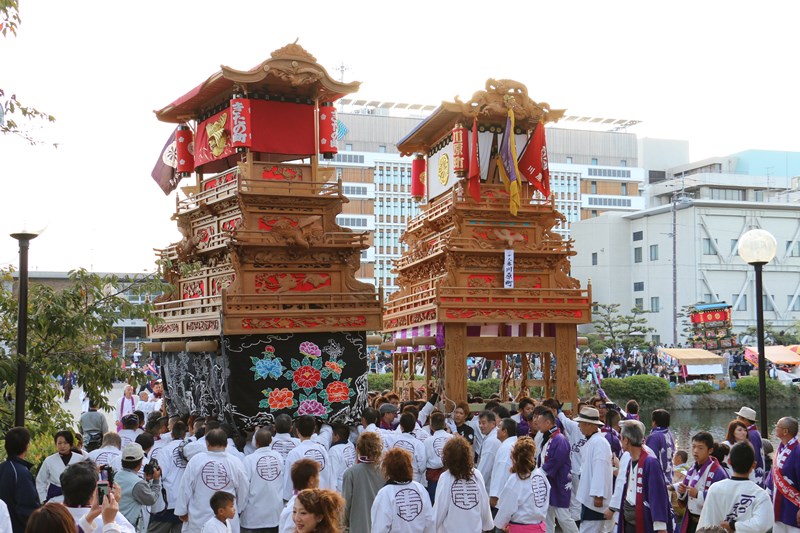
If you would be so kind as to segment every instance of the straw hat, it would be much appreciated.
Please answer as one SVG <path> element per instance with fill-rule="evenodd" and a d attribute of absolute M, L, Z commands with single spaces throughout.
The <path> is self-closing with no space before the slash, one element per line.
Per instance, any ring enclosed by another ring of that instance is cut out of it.
<path fill-rule="evenodd" d="M 582 422 L 603 426 L 604 424 L 600 419 L 599 412 L 597 409 L 590 407 L 583 407 L 580 411 L 580 415 L 573 419 L 578 422 Z"/>
<path fill-rule="evenodd" d="M 738 412 L 734 413 L 738 416 L 740 416 L 746 419 L 754 422 L 757 420 L 756 415 L 757 417 L 755 410 L 745 406 L 742 406 Z"/>

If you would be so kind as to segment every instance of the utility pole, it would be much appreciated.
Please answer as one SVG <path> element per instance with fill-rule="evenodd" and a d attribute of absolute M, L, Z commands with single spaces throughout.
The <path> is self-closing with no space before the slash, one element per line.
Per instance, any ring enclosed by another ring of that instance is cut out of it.
<path fill-rule="evenodd" d="M 672 215 L 672 287 L 673 313 L 673 347 L 678 346 L 678 311 L 677 288 L 677 236 L 676 232 L 677 228 L 677 191 L 673 190 L 672 195 L 672 203 L 671 207 Z"/>

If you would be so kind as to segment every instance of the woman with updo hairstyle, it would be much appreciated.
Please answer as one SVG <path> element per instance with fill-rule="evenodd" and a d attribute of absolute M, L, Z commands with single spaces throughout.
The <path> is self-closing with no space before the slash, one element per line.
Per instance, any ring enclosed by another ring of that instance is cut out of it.
<path fill-rule="evenodd" d="M 427 533 L 433 531 L 433 512 L 428 492 L 421 484 L 413 480 L 412 456 L 406 449 L 394 448 L 385 453 L 381 462 L 381 468 L 387 483 L 376 495 L 371 511 L 372 533 Z"/>
<path fill-rule="evenodd" d="M 59 503 L 48 503 L 36 509 L 29 517 L 25 529 L 25 533 L 39 533 L 43 532 L 52 533 L 78 533 L 78 529 L 75 522 L 75 519 L 64 505 Z"/>
<path fill-rule="evenodd" d="M 335 491 L 323 489 L 305 489 L 298 493 L 294 503 L 293 516 L 295 526 L 294 533 L 341 533 L 341 521 L 344 504 L 342 497 Z"/>
<path fill-rule="evenodd" d="M 75 441 L 72 431 L 68 430 L 63 430 L 55 433 L 54 440 L 57 452 L 45 458 L 40 468 L 36 478 L 36 485 L 40 500 L 44 503 L 53 498 L 60 497 L 63 493 L 61 487 L 60 476 L 69 465 L 83 461 L 84 458 L 82 454 L 73 452 L 73 448 Z"/>
<path fill-rule="evenodd" d="M 433 506 L 435 531 L 442 531 L 464 533 L 478 533 L 495 529 L 483 475 L 475 468 L 472 450 L 467 440 L 460 436 L 454 436 L 445 443 L 442 454 L 442 460 L 445 470 L 440 476 L 436 490 L 434 508 Z"/>
<path fill-rule="evenodd" d="M 525 436 L 518 438 L 511 451 L 511 475 L 508 479 L 498 498 L 498 509 L 495 519 L 495 527 L 502 529 L 508 528 L 509 533 L 543 533 L 547 530 L 545 522 L 549 505 L 550 485 L 544 472 L 536 466 L 536 445 L 530 437 Z"/>

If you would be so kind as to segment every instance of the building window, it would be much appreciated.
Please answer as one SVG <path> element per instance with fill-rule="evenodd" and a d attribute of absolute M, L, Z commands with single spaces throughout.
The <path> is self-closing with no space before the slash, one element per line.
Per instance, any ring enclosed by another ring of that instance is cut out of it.
<path fill-rule="evenodd" d="M 620 166 L 625 167 L 627 167 L 627 160 L 623 159 L 621 160 L 620 161 Z"/>
<path fill-rule="evenodd" d="M 596 158 L 591 158 L 591 164 L 594 165 L 598 165 L 598 159 Z"/>
<path fill-rule="evenodd" d="M 594 218 L 598 216 L 598 211 L 596 210 L 591 210 L 591 217 Z"/>
<path fill-rule="evenodd" d="M 386 145 L 379 145 L 378 150 L 379 153 L 386 153 Z"/>
<path fill-rule="evenodd" d="M 655 261 L 659 259 L 659 254 L 658 245 L 656 244 L 654 245 L 650 245 L 650 261 Z"/>
<path fill-rule="evenodd" d="M 660 335 L 656 334 L 654 334 L 651 336 L 651 340 L 654 345 L 660 345 Z"/>
<path fill-rule="evenodd" d="M 800 311 L 800 297 L 795 298 L 794 295 L 788 295 L 788 302 L 787 306 L 788 310 L 793 312 Z"/>
<path fill-rule="evenodd" d="M 642 310 L 644 309 L 644 299 L 642 298 L 636 298 L 634 302 L 634 308 L 636 308 Z"/>
<path fill-rule="evenodd" d="M 621 195 L 626 196 L 628 195 L 628 184 L 626 183 L 621 183 Z"/>
<path fill-rule="evenodd" d="M 731 254 L 735 255 L 737 254 L 738 246 L 738 239 L 731 239 Z"/>
<path fill-rule="evenodd" d="M 343 184 L 343 194 L 346 196 L 351 196 L 355 197 L 357 196 L 364 197 L 368 197 L 368 187 L 364 185 L 353 185 Z"/>
<path fill-rule="evenodd" d="M 595 253 L 592 253 L 591 259 L 592 263 L 591 263 L 593 266 L 598 264 L 598 253 L 594 252 Z"/>
<path fill-rule="evenodd" d="M 790 257 L 800 257 L 800 241 L 786 241 L 786 255 Z"/>
<path fill-rule="evenodd" d="M 642 248 L 640 247 L 635 247 L 634 250 L 634 263 L 641 263 L 642 261 Z"/>
<path fill-rule="evenodd" d="M 596 181 L 592 181 L 590 182 L 591 190 L 591 194 L 597 194 L 597 183 Z"/>
<path fill-rule="evenodd" d="M 573 157 L 571 156 L 567 156 L 566 159 L 566 163 L 568 164 L 572 164 L 573 162 Z"/>
<path fill-rule="evenodd" d="M 633 287 L 633 291 L 635 292 L 639 292 L 644 291 L 644 282 L 634 282 Z"/>
<path fill-rule="evenodd" d="M 732 189 L 714 188 L 710 188 L 711 196 L 712 200 L 744 201 L 744 190 L 740 189 Z"/>
<path fill-rule="evenodd" d="M 352 151 L 353 149 L 353 145 L 349 143 L 346 143 L 345 146 L 345 151 Z"/>
<path fill-rule="evenodd" d="M 767 295 L 762 295 L 763 309 L 765 311 L 774 311 L 774 307 L 771 301 L 775 298 Z"/>
<path fill-rule="evenodd" d="M 747 295 L 745 294 L 741 295 L 741 299 L 738 294 L 732 294 L 732 302 L 736 303 L 737 299 L 739 303 L 735 307 L 734 311 L 747 311 Z"/>
<path fill-rule="evenodd" d="M 711 303 L 715 303 L 716 301 L 715 295 L 711 293 L 705 293 L 703 299 L 704 303 L 711 304 Z"/>
<path fill-rule="evenodd" d="M 714 245 L 713 246 L 710 238 L 703 238 L 702 242 L 703 248 L 703 255 L 716 255 L 716 251 Z M 715 242 L 716 244 L 716 239 Z"/>
<path fill-rule="evenodd" d="M 651 297 L 650 300 L 650 311 L 654 313 L 656 313 L 660 311 L 660 298 L 658 297 Z"/>
<path fill-rule="evenodd" d="M 639 241 L 643 240 L 643 231 L 635 231 L 637 232 L 633 232 L 633 241 Z"/>

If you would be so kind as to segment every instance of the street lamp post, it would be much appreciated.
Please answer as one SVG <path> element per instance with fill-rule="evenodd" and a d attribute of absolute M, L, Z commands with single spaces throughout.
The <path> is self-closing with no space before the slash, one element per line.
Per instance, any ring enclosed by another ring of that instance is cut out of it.
<path fill-rule="evenodd" d="M 764 331 L 762 277 L 762 267 L 773 259 L 776 253 L 777 245 L 775 237 L 767 231 L 762 229 L 754 229 L 745 233 L 740 237 L 738 246 L 739 256 L 746 262 L 754 267 L 755 273 L 756 310 L 757 332 L 758 362 L 759 392 L 761 424 L 762 431 L 768 430 L 766 394 L 766 365 L 764 339 Z"/>
<path fill-rule="evenodd" d="M 38 236 L 38 233 L 24 232 L 14 233 L 9 236 L 19 241 L 19 276 L 17 350 L 18 358 L 15 403 L 15 426 L 24 427 L 25 413 L 27 368 L 27 340 L 28 318 L 28 256 L 29 242 Z"/>

